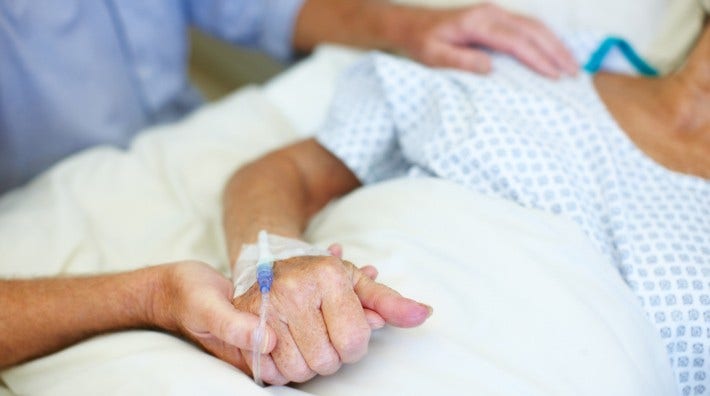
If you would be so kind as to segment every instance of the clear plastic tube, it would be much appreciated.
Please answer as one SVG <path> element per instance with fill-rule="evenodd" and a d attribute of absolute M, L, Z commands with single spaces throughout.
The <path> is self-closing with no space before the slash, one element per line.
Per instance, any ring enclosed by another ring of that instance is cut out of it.
<path fill-rule="evenodd" d="M 260 317 L 259 326 L 254 331 L 253 340 L 254 344 L 252 350 L 252 370 L 254 381 L 260 386 L 264 385 L 261 379 L 261 356 L 262 358 L 261 349 L 264 338 L 266 322 L 269 305 L 269 293 L 265 291 L 262 295 L 260 311 Z"/>
<path fill-rule="evenodd" d="M 271 253 L 268 242 L 268 233 L 263 229 L 258 236 L 259 256 L 257 268 L 257 281 L 262 297 L 261 301 L 259 326 L 255 330 L 253 335 L 252 362 L 252 369 L 254 380 L 258 385 L 263 386 L 261 378 L 261 350 L 264 337 L 266 323 L 269 306 L 269 294 L 273 279 L 273 256 Z"/>

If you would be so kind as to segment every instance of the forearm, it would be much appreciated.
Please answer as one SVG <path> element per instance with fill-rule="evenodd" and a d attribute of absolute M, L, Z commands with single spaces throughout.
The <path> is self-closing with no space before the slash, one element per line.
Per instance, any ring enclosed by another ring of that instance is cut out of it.
<path fill-rule="evenodd" d="M 299 237 L 304 230 L 311 216 L 319 210 L 333 198 L 344 194 L 359 186 L 358 180 L 345 165 L 316 142 L 310 139 L 274 152 L 238 170 L 227 184 L 224 195 L 224 225 L 230 262 L 234 263 L 243 244 L 255 242 L 258 231 L 262 229 L 285 237 Z"/>
<path fill-rule="evenodd" d="M 0 280 L 0 369 L 59 350 L 82 340 L 105 332 L 133 328 L 153 327 L 152 297 L 159 283 L 162 270 L 160 266 L 125 273 L 101 276 L 23 280 Z"/>
<path fill-rule="evenodd" d="M 402 49 L 406 47 L 406 42 L 409 32 L 418 29 L 418 21 L 422 16 L 421 9 L 397 5 L 381 0 L 307 0 L 303 6 L 298 17 L 293 38 L 294 47 L 300 51 L 306 52 L 312 50 L 318 43 L 329 42 L 350 45 L 363 48 L 373 48 L 387 50 Z"/>
<path fill-rule="evenodd" d="M 253 163 L 239 170 L 230 181 L 224 194 L 224 226 L 230 262 L 234 262 L 243 244 L 255 242 L 255 237 L 260 229 L 266 229 L 274 233 L 284 236 L 297 237 L 303 228 L 305 214 L 303 193 L 296 179 L 288 176 L 293 174 L 291 167 L 278 161 L 271 161 L 277 163 L 275 167 L 268 168 L 259 163 Z M 277 207 L 278 211 L 270 209 Z"/>
<path fill-rule="evenodd" d="M 297 238 L 303 232 L 309 215 L 307 191 L 296 165 L 286 156 L 272 154 L 256 162 L 250 164 L 237 171 L 228 184 L 224 196 L 224 226 L 230 262 L 234 263 L 243 244 L 255 242 L 259 230 L 265 229 L 278 235 Z"/>
<path fill-rule="evenodd" d="M 274 384 L 305 381 L 317 374 L 328 375 L 336 371 L 342 363 L 351 363 L 359 359 L 366 352 L 371 328 L 381 328 L 385 322 L 406 327 L 416 326 L 425 320 L 431 312 L 430 308 L 403 297 L 389 288 L 377 284 L 362 271 L 333 255 L 314 257 L 294 257 L 275 263 L 275 275 L 279 280 L 274 282 L 270 291 L 272 307 L 278 311 L 269 315 L 268 323 L 274 332 L 276 346 L 261 368 L 266 367 L 262 375 L 267 382 Z M 358 187 L 360 183 L 347 166 L 314 139 L 308 139 L 271 153 L 238 170 L 229 181 L 224 193 L 224 224 L 231 263 L 235 262 L 243 243 L 254 242 L 260 228 L 282 236 L 299 237 L 311 216 L 331 200 Z M 259 312 L 259 289 L 252 287 L 234 299 L 234 306 L 241 311 Z M 236 273 L 237 279 L 248 272 Z"/>

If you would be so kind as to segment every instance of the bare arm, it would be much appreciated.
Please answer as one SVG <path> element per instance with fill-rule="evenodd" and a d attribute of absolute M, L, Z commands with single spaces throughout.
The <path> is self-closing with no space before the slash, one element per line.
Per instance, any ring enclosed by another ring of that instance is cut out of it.
<path fill-rule="evenodd" d="M 250 314 L 236 311 L 231 304 L 231 282 L 205 264 L 194 262 L 183 262 L 151 267 L 129 272 L 99 276 L 35 279 L 29 280 L 0 280 L 0 369 L 51 353 L 98 334 L 128 329 L 153 328 L 177 333 L 194 341 L 213 354 L 241 368 L 246 367 L 239 356 L 232 352 L 237 347 L 251 349 L 251 331 L 257 326 L 258 318 Z M 265 348 L 269 350 L 275 345 L 273 339 Z"/>
<path fill-rule="evenodd" d="M 306 381 L 317 374 L 328 375 L 338 370 L 342 363 L 353 363 L 366 354 L 371 328 L 381 327 L 386 323 L 401 327 L 412 327 L 421 324 L 431 313 L 431 308 L 400 295 L 395 291 L 375 282 L 363 269 L 356 268 L 354 264 L 332 257 L 295 257 L 274 263 L 274 281 L 270 294 L 272 311 L 267 322 L 276 335 L 276 345 L 270 354 L 261 356 L 262 377 L 267 383 L 277 384 Z M 235 260 L 243 243 L 255 242 L 259 229 L 265 229 L 273 233 L 296 238 L 300 236 L 311 216 L 334 198 L 349 192 L 361 184 L 343 163 L 311 138 L 271 153 L 237 171 L 227 185 L 224 198 L 224 224 L 231 262 Z M 255 286 L 235 299 L 233 305 L 241 311 L 257 313 L 260 305 L 260 294 Z M 241 352 L 247 364 L 251 365 L 249 354 Z"/>
<path fill-rule="evenodd" d="M 299 51 L 310 51 L 320 42 L 332 42 L 362 47 L 404 52 L 420 62 L 437 67 L 453 67 L 480 73 L 488 72 L 491 66 L 489 56 L 478 47 L 483 47 L 510 54 L 541 74 L 551 77 L 576 73 L 577 65 L 572 56 L 562 43 L 550 30 L 537 20 L 509 12 L 489 3 L 454 9 L 436 9 L 399 5 L 380 0 L 306 0 L 297 20 L 293 38 L 293 46 Z"/>
<path fill-rule="evenodd" d="M 151 326 L 150 299 L 159 277 L 156 268 L 111 276 L 79 278 L 0 281 L 0 364 L 0 368 L 53 352 L 90 336 L 113 330 L 136 328 L 146 328 Z"/>
<path fill-rule="evenodd" d="M 298 238 L 305 228 L 310 217 L 334 198 L 345 194 L 360 186 L 359 181 L 342 162 L 321 146 L 312 138 L 274 152 L 238 170 L 229 181 L 224 193 L 224 226 L 227 239 L 230 262 L 234 263 L 242 244 L 254 242 L 258 231 L 262 229 L 284 236 Z"/>

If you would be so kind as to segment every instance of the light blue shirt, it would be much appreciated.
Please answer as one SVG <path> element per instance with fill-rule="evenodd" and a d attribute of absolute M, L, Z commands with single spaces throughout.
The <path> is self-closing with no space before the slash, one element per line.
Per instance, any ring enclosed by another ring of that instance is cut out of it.
<path fill-rule="evenodd" d="M 188 27 L 194 26 L 230 42 L 262 50 L 279 59 L 287 59 L 291 53 L 292 33 L 296 16 L 303 0 L 5 0 L 0 1 L 0 193 L 22 183 L 67 155 L 92 145 L 107 144 L 124 147 L 136 132 L 149 125 L 175 120 L 199 104 L 201 99 L 189 83 L 187 75 Z"/>

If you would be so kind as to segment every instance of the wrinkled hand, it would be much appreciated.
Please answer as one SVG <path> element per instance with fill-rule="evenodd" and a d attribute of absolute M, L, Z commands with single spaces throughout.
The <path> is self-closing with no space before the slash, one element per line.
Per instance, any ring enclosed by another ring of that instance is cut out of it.
<path fill-rule="evenodd" d="M 248 368 L 239 349 L 251 350 L 252 346 L 252 334 L 259 322 L 259 318 L 251 313 L 235 310 L 232 304 L 233 288 L 232 282 L 214 269 L 203 263 L 190 261 L 166 265 L 164 274 L 153 299 L 153 320 L 157 326 L 173 332 L 177 332 L 191 340 L 215 356 L 242 369 Z M 276 343 L 275 334 L 272 332 L 262 350 L 269 353 Z"/>
<path fill-rule="evenodd" d="M 479 73 L 488 73 L 491 68 L 491 58 L 481 47 L 510 54 L 537 72 L 548 77 L 557 78 L 564 74 L 575 75 L 578 68 L 575 60 L 559 39 L 550 30 L 537 20 L 512 13 L 494 5 L 484 3 L 461 9 L 447 10 L 419 9 L 412 17 L 419 22 L 413 22 L 415 27 L 404 41 L 404 50 L 417 60 L 430 66 L 459 68 Z"/>
<path fill-rule="evenodd" d="M 403 297 L 393 290 L 373 281 L 377 271 L 372 267 L 358 269 L 352 264 L 337 257 L 293 257 L 274 264 L 274 281 L 270 295 L 271 306 L 268 319 L 269 326 L 277 339 L 276 344 L 271 353 L 262 355 L 261 367 L 263 381 L 273 384 L 284 384 L 288 382 L 304 382 L 317 374 L 326 375 L 336 372 L 343 363 L 352 363 L 363 357 L 367 351 L 371 329 L 383 326 L 384 322 L 400 327 L 412 327 L 421 324 L 431 314 L 431 308 Z M 258 313 L 262 295 L 254 285 L 249 291 L 234 300 L 234 306 L 240 311 Z M 242 348 L 242 359 L 249 367 L 239 367 L 251 371 L 251 348 Z M 339 255 L 340 251 L 335 252 L 331 249 L 332 254 Z"/>

